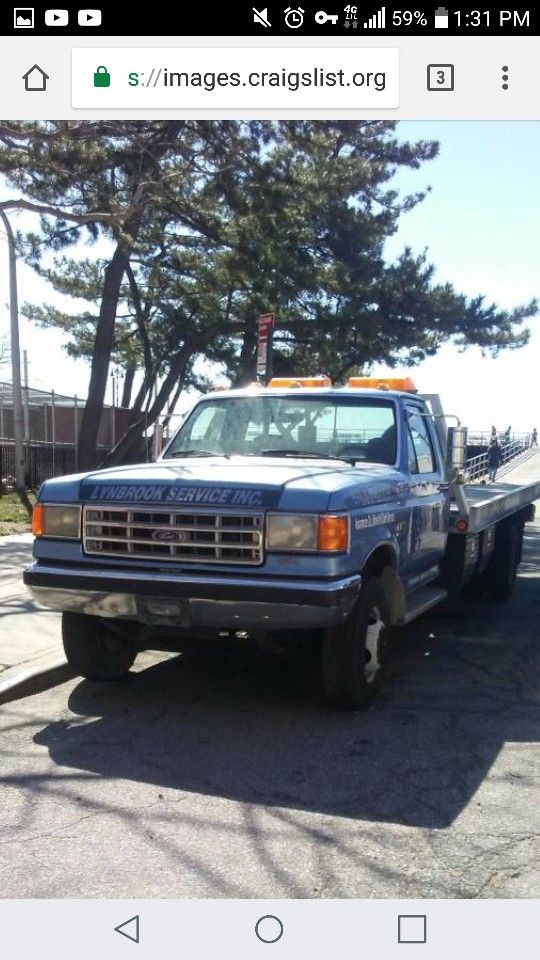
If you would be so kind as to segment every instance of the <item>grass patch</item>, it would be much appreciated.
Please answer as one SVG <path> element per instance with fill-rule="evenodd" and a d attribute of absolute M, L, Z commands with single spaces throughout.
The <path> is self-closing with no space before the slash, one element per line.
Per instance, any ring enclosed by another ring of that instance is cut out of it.
<path fill-rule="evenodd" d="M 18 533 L 29 532 L 31 528 L 29 519 L 25 509 L 16 493 L 12 492 L 0 495 L 0 536 Z M 35 500 L 34 494 L 29 494 L 29 498 L 33 504 Z"/>

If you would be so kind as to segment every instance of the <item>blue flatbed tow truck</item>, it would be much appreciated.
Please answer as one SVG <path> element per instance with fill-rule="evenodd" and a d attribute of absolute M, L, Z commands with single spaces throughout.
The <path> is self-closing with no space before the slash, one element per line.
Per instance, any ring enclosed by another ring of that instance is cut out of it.
<path fill-rule="evenodd" d="M 344 387 L 334 387 L 326 377 L 273 379 L 268 386 L 216 392 L 199 399 L 156 462 L 118 467 L 45 481 L 40 490 L 33 517 L 35 561 L 23 576 L 36 602 L 62 612 L 62 631 L 67 660 L 81 676 L 96 679 L 118 678 L 130 669 L 139 650 L 159 647 L 164 637 L 179 651 L 183 643 L 221 637 L 266 645 L 312 643 L 320 653 L 322 683 L 327 697 L 343 709 L 358 709 L 371 699 L 383 681 L 389 631 L 408 623 L 457 591 L 504 601 L 510 596 L 521 556 L 524 523 L 534 518 L 534 501 L 540 497 L 540 479 L 504 489 L 467 485 L 466 428 L 448 426 L 437 395 L 419 396 L 409 378 L 380 381 L 352 377 Z"/>

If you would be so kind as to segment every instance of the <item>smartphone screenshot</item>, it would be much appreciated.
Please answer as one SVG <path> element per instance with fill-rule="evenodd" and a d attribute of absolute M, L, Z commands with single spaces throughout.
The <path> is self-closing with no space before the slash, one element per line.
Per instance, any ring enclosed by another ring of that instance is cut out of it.
<path fill-rule="evenodd" d="M 35 957 L 325 960 L 329 955 L 386 960 L 532 957 L 536 948 L 540 883 L 538 616 L 540 595 L 539 310 L 540 135 L 538 11 L 531 6 L 261 2 L 161 7 L 4 6 L 0 14 L 0 600 L 0 918 L 5 955 Z"/>

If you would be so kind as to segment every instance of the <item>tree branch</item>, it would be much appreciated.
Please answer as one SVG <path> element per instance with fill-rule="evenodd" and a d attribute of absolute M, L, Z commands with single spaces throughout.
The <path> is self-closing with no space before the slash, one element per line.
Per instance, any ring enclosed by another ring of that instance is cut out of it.
<path fill-rule="evenodd" d="M 4 210 L 25 210 L 47 216 L 52 216 L 60 219 L 64 219 L 76 223 L 82 224 L 94 222 L 109 222 L 113 221 L 118 217 L 115 214 L 102 212 L 94 212 L 87 214 L 78 214 L 65 210 L 60 209 L 50 205 L 37 203 L 19 198 L 0 202 L 0 208 Z M 132 211 L 126 211 L 122 213 L 121 219 L 128 217 Z"/>

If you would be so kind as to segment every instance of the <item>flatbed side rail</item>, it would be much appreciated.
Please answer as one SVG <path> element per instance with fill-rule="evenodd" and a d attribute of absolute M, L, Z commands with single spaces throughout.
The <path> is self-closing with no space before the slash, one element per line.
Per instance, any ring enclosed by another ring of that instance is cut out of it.
<path fill-rule="evenodd" d="M 486 487 L 486 498 L 480 501 L 474 500 L 470 497 L 471 492 L 469 486 L 468 519 L 466 531 L 457 530 L 457 532 L 476 533 L 512 515 L 525 508 L 529 508 L 532 503 L 540 498 L 540 480 L 514 488 L 511 492 L 505 491 L 494 495 L 490 493 L 490 486 Z M 459 507 L 456 503 L 455 509 L 459 517 Z M 465 496 L 467 493 L 467 488 L 465 488 Z"/>

